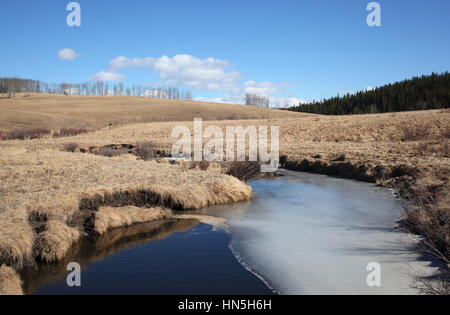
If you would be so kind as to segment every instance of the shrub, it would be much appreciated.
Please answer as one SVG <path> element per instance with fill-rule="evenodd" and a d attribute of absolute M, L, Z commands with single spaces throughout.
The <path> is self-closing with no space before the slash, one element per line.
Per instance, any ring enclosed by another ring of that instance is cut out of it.
<path fill-rule="evenodd" d="M 48 129 L 44 128 L 41 128 L 37 129 L 33 129 L 29 131 L 28 135 L 30 139 L 36 139 L 43 138 L 43 137 L 51 135 L 51 131 Z"/>
<path fill-rule="evenodd" d="M 51 131 L 45 128 L 36 128 L 34 129 L 22 129 L 9 132 L 3 132 L 0 136 L 2 140 L 20 140 L 33 139 L 37 139 L 42 138 L 51 134 Z"/>
<path fill-rule="evenodd" d="M 203 161 L 192 161 L 189 168 L 194 169 L 204 170 L 204 171 L 208 169 L 211 163 L 205 160 L 201 160 Z"/>
<path fill-rule="evenodd" d="M 430 133 L 430 126 L 406 126 L 402 128 L 403 135 L 401 139 L 401 141 L 405 142 L 410 141 L 415 141 L 424 140 L 428 138 Z"/>
<path fill-rule="evenodd" d="M 60 130 L 53 133 L 53 137 L 57 138 L 74 136 L 89 132 L 84 128 L 61 128 Z"/>
<path fill-rule="evenodd" d="M 450 158 L 450 144 L 449 142 L 445 142 L 445 143 L 441 145 L 441 151 L 443 156 L 447 158 Z"/>
<path fill-rule="evenodd" d="M 242 181 L 248 181 L 257 176 L 260 172 L 260 163 L 258 162 L 244 161 L 234 161 L 229 164 L 227 174 L 235 177 Z"/>
<path fill-rule="evenodd" d="M 447 139 L 450 139 L 450 127 L 446 127 L 446 128 L 443 133 L 443 137 Z"/>
<path fill-rule="evenodd" d="M 126 148 L 115 149 L 110 147 L 102 147 L 97 154 L 100 155 L 107 157 L 113 157 L 118 156 L 129 153 L 129 150 Z"/>
<path fill-rule="evenodd" d="M 422 294 L 435 295 L 450 295 L 450 212 L 445 209 L 440 209 L 437 207 L 427 191 L 423 190 L 407 194 L 404 204 L 406 215 L 405 224 L 410 232 L 423 236 L 419 239 L 418 250 L 428 255 L 432 255 L 442 263 L 442 266 L 436 280 L 419 277 L 415 278 L 415 286 Z"/>
<path fill-rule="evenodd" d="M 415 147 L 417 155 L 423 156 L 427 155 L 430 151 L 431 147 L 429 143 L 422 141 Z"/>
<path fill-rule="evenodd" d="M 6 140 L 25 140 L 27 136 L 27 131 L 25 130 L 17 130 L 9 132 L 6 135 Z"/>
<path fill-rule="evenodd" d="M 153 142 L 149 141 L 144 141 L 146 142 L 141 142 L 137 143 L 136 148 L 136 155 L 141 159 L 145 161 L 151 160 L 155 158 L 157 155 L 157 147 Z"/>
<path fill-rule="evenodd" d="M 346 160 L 346 155 L 344 154 L 337 154 L 339 155 L 335 155 L 332 159 L 332 161 L 337 162 L 342 162 Z"/>
<path fill-rule="evenodd" d="M 422 295 L 441 296 L 446 296 L 450 295 L 450 270 L 447 268 L 443 269 L 436 279 L 431 278 L 431 279 L 420 276 L 414 276 L 414 282 L 413 287 L 417 289 Z"/>
<path fill-rule="evenodd" d="M 444 157 L 450 157 L 450 142 L 446 141 L 441 143 L 437 143 L 433 144 L 422 141 L 420 143 L 415 146 L 415 151 L 417 155 L 422 156 L 433 154 Z"/>
<path fill-rule="evenodd" d="M 434 198 L 424 190 L 422 191 L 417 191 L 413 193 L 409 193 L 405 196 L 407 201 L 404 204 L 404 209 L 406 213 L 406 218 L 405 223 L 411 232 L 425 236 L 425 241 L 430 248 L 433 254 L 448 264 L 450 261 L 450 212 L 444 209 L 439 209 L 434 202 Z"/>
<path fill-rule="evenodd" d="M 75 152 L 78 147 L 78 144 L 76 143 L 68 143 L 64 145 L 64 150 L 67 152 L 73 152 L 71 153 Z"/>

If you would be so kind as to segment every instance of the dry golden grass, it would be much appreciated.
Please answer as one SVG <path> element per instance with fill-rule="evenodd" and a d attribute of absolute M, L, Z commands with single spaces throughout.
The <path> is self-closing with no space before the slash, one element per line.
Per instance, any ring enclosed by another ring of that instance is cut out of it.
<path fill-rule="evenodd" d="M 0 268 L 0 295 L 23 295 L 22 286 L 21 288 L 22 283 L 20 278 L 16 271 L 10 267 L 8 267 L 4 265 L 3 264 Z"/>
<path fill-rule="evenodd" d="M 0 262 L 2 263 L 19 267 L 32 260 L 34 239 L 34 232 L 26 220 L 20 219 L 9 219 L 3 212 L 4 218 L 0 220 Z"/>
<path fill-rule="evenodd" d="M 433 188 L 438 193 L 441 205 L 448 207 L 449 201 L 448 197 L 450 164 L 448 153 L 450 142 L 450 115 L 448 111 L 423 111 L 413 112 L 348 116 L 306 116 L 295 118 L 257 120 L 203 122 L 204 127 L 214 124 L 221 127 L 241 125 L 275 125 L 280 126 L 280 152 L 292 161 L 302 162 L 307 159 L 310 163 L 337 164 L 351 163 L 355 167 L 367 167 L 367 179 L 378 180 L 379 184 L 388 185 L 390 180 L 385 181 L 382 173 L 392 171 L 401 166 L 418 169 L 418 173 L 413 184 L 418 187 Z M 29 141 L 29 146 L 62 149 L 65 144 L 73 142 L 84 148 L 114 144 L 135 144 L 141 141 L 151 141 L 159 145 L 161 150 L 170 151 L 175 139 L 170 138 L 173 127 L 184 124 L 193 130 L 193 122 L 165 122 L 163 123 L 136 124 L 110 130 L 103 130 L 88 134 L 65 139 L 46 139 Z M 13 141 L 5 143 L 6 146 L 21 146 L 18 142 Z M 345 161 L 335 161 L 340 155 L 345 155 Z"/>
<path fill-rule="evenodd" d="M 100 235 L 104 234 L 107 230 L 122 227 L 127 227 L 135 224 L 149 222 L 171 218 L 172 214 L 169 209 L 159 208 L 139 208 L 131 206 L 126 207 L 120 207 L 116 208 L 108 207 L 101 207 L 98 211 L 94 212 L 89 221 L 90 228 L 93 233 Z"/>
<path fill-rule="evenodd" d="M 285 156 L 283 166 L 292 169 L 342 176 L 376 183 L 383 186 L 397 187 L 403 197 L 409 194 L 426 194 L 436 207 L 444 211 L 449 211 L 450 199 L 449 188 L 450 166 L 448 150 L 450 143 L 450 112 L 437 110 L 369 115 L 341 116 L 307 116 L 296 118 L 230 121 L 208 121 L 203 123 L 205 129 L 208 125 L 218 125 L 225 131 L 226 126 L 273 125 L 280 126 L 280 153 Z M 193 122 L 165 122 L 157 123 L 128 125 L 112 130 L 103 130 L 89 134 L 66 139 L 29 141 L 38 147 L 60 149 L 68 142 L 75 142 L 85 148 L 115 144 L 135 144 L 141 141 L 151 141 L 161 149 L 170 152 L 174 140 L 170 137 L 173 127 L 183 124 L 193 130 Z M 16 147 L 19 142 L 10 142 L 4 145 Z"/>
<path fill-rule="evenodd" d="M 58 130 L 66 127 L 96 129 L 111 125 L 120 125 L 132 123 L 141 123 L 167 121 L 189 121 L 197 117 L 202 117 L 209 120 L 240 119 L 259 119 L 270 118 L 299 117 L 305 114 L 281 111 L 277 111 L 261 108 L 226 104 L 206 103 L 190 101 L 152 99 L 141 97 L 120 96 L 114 97 L 90 96 L 72 96 L 37 94 L 31 94 L 27 97 L 22 93 L 18 93 L 14 99 L 0 98 L 0 130 L 10 131 L 18 129 L 47 128 L 53 130 Z"/>
<path fill-rule="evenodd" d="M 64 152 L 57 150 L 29 146 L 27 142 L 14 148 L 5 146 L 0 151 L 0 190 L 2 194 L 2 202 L 0 206 L 0 223 L 3 227 L 0 231 L 0 257 L 2 262 L 22 263 L 30 257 L 35 240 L 32 227 L 42 222 L 57 220 L 62 224 L 69 223 L 81 228 L 84 219 L 103 206 L 123 207 L 132 205 L 137 207 L 162 206 L 174 209 L 199 209 L 209 205 L 229 203 L 249 199 L 251 195 L 251 188 L 233 177 L 211 172 L 190 170 L 167 164 L 159 164 L 153 161 L 137 161 L 118 157 L 110 158 L 88 154 Z M 47 230 L 43 241 L 42 236 L 38 239 L 47 247 L 41 257 L 46 260 L 58 259 L 72 242 L 72 235 L 68 236 L 63 245 L 55 243 L 61 233 L 66 235 L 67 230 L 54 228 Z M 49 246 L 56 247 L 50 250 Z"/>
<path fill-rule="evenodd" d="M 44 231 L 38 234 L 36 242 L 36 250 L 41 261 L 48 262 L 54 262 L 62 259 L 66 254 L 74 243 L 78 241 L 80 234 L 78 230 L 70 227 L 58 220 L 51 220 L 46 222 Z"/>
<path fill-rule="evenodd" d="M 175 139 L 171 139 L 171 131 L 175 126 L 184 125 L 193 129 L 193 122 L 176 122 L 168 120 L 190 120 L 196 116 L 222 119 L 231 114 L 257 113 L 259 119 L 267 114 L 272 119 L 204 121 L 204 126 L 217 125 L 225 130 L 226 126 L 273 125 L 280 126 L 280 148 L 286 167 L 333 174 L 375 182 L 385 186 L 401 183 L 404 189 L 410 191 L 424 191 L 432 195 L 434 204 L 443 211 L 449 211 L 450 165 L 448 154 L 450 115 L 449 111 L 433 111 L 337 117 L 298 114 L 254 108 L 179 102 L 170 108 L 165 101 L 135 98 L 124 114 L 123 105 L 131 98 L 85 98 L 37 95 L 27 99 L 1 100 L 0 106 L 7 114 L 0 113 L 0 121 L 7 122 L 9 129 L 14 128 L 17 122 L 32 125 L 48 120 L 48 129 L 63 126 L 87 127 L 70 122 L 68 118 L 87 122 L 94 127 L 107 125 L 113 117 L 123 117 L 125 123 L 129 116 L 137 117 L 142 111 L 142 121 L 151 121 L 151 110 L 166 122 L 138 123 L 65 138 L 0 142 L 0 263 L 19 264 L 28 261 L 36 240 L 33 230 L 43 222 L 57 220 L 60 227 L 73 226 L 81 229 L 86 219 L 105 207 L 126 207 L 133 206 L 141 208 L 162 207 L 179 210 L 186 209 L 200 209 L 206 206 L 248 200 L 251 196 L 251 188 L 233 177 L 222 174 L 222 168 L 203 171 L 186 165 L 176 165 L 139 160 L 125 156 L 107 157 L 90 154 L 66 152 L 68 146 L 81 148 L 87 152 L 97 152 L 104 146 L 130 144 L 135 145 L 149 140 L 162 151 L 170 152 Z M 107 218 L 100 232 L 115 225 Z M 67 252 L 67 246 L 54 245 L 57 253 Z M 41 121 L 33 116 L 46 113 Z M 129 217 L 117 221 L 129 222 L 134 220 Z M 54 236 L 58 235 L 60 229 L 55 229 Z"/>

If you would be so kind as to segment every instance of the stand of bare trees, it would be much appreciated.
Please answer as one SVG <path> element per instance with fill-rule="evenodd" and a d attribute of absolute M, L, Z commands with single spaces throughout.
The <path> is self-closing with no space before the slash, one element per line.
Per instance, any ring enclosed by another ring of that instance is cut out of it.
<path fill-rule="evenodd" d="M 117 84 L 111 85 L 102 81 L 90 82 L 86 82 L 81 84 L 59 83 L 48 84 L 40 81 L 16 78 L 0 78 L 0 93 L 5 94 L 9 98 L 15 97 L 15 93 L 40 93 L 66 95 L 99 96 L 136 96 L 163 99 L 192 100 L 192 92 L 189 90 L 183 90 L 176 87 L 162 87 L 150 88 L 137 85 L 127 87 L 121 82 Z"/>
<path fill-rule="evenodd" d="M 245 99 L 246 105 L 252 106 L 256 106 L 268 108 L 269 106 L 269 98 L 265 96 L 261 96 L 254 94 L 247 93 Z"/>
<path fill-rule="evenodd" d="M 33 92 L 38 93 L 41 89 L 41 85 L 40 81 L 26 79 L 14 78 L 0 78 L 0 93 L 6 94 L 9 99 L 15 97 L 15 93 L 26 92 Z"/>

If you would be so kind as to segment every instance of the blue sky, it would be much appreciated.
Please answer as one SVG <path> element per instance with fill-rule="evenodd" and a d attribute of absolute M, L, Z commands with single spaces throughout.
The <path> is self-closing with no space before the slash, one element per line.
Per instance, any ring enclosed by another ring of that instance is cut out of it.
<path fill-rule="evenodd" d="M 173 84 L 190 88 L 197 99 L 241 102 L 246 91 L 270 95 L 273 105 L 287 101 L 320 99 L 348 91 L 355 91 L 378 86 L 419 75 L 449 70 L 450 52 L 450 2 L 446 0 L 412 1 L 400 0 L 378 1 L 381 5 L 381 27 L 370 28 L 366 22 L 368 0 L 323 1 L 253 0 L 185 0 L 181 1 L 155 0 L 77 0 L 81 7 L 81 27 L 70 27 L 66 24 L 68 0 L 17 0 L 4 2 L 0 11 L 0 28 L 2 32 L 0 55 L 0 76 L 18 76 L 52 82 L 80 83 L 89 79 L 122 80 L 126 85 L 139 84 L 150 86 Z M 57 55 L 64 48 L 71 49 L 79 55 Z"/>

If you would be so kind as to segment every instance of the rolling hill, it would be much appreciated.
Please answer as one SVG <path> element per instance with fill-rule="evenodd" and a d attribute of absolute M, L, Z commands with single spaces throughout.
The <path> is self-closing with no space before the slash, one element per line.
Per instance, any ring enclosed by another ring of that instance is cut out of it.
<path fill-rule="evenodd" d="M 109 97 L 95 96 L 68 96 L 32 93 L 18 93 L 15 98 L 0 98 L 0 130 L 7 131 L 22 129 L 45 128 L 54 130 L 67 127 L 74 128 L 80 128 L 95 129 L 111 125 L 120 125 L 132 123 L 164 122 L 173 121 L 192 121 L 196 117 L 201 117 L 205 120 L 220 120 L 275 119 L 302 117 L 306 114 L 264 108 L 239 105 L 212 103 L 207 103 L 183 100 L 167 100 L 130 96 L 113 96 Z"/>

